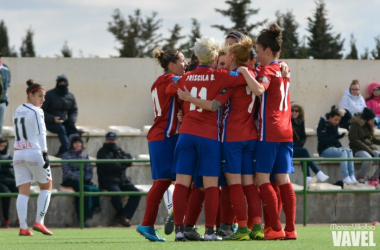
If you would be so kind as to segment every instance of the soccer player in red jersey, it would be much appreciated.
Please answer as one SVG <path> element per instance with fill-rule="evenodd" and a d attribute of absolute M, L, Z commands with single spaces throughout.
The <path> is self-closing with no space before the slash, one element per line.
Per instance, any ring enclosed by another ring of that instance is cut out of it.
<path fill-rule="evenodd" d="M 273 23 L 268 28 L 261 31 L 256 44 L 257 57 L 261 65 L 258 81 L 247 81 L 251 89 L 257 96 L 261 96 L 260 113 L 259 139 L 255 153 L 256 164 L 255 169 L 256 174 L 255 179 L 259 187 L 262 200 L 270 217 L 271 227 L 265 234 L 265 240 L 282 239 L 297 239 L 297 234 L 295 228 L 296 197 L 289 178 L 289 174 L 294 172 L 292 161 L 292 153 L 293 149 L 292 138 L 291 109 L 289 92 L 290 80 L 290 75 L 285 78 L 282 77 L 278 59 L 281 48 L 282 38 L 281 28 L 277 24 Z M 285 231 L 282 229 L 277 208 L 277 199 L 276 194 L 270 182 L 269 177 L 272 172 L 274 174 L 279 187 L 283 204 L 283 208 L 286 218 L 286 224 Z M 238 71 L 242 73 L 246 77 L 251 77 L 247 68 L 239 68 Z"/>
<path fill-rule="evenodd" d="M 182 53 L 176 50 L 169 49 L 165 51 L 159 50 L 154 51 L 156 59 L 164 70 L 165 74 L 157 78 L 152 86 L 151 90 L 154 106 L 154 110 L 156 117 L 152 126 L 147 135 L 150 156 L 152 175 L 154 182 L 152 187 L 146 197 L 146 208 L 143 221 L 137 228 L 138 232 L 150 241 L 166 241 L 158 236 L 155 231 L 154 226 L 160 203 L 164 193 L 168 188 L 175 177 L 171 172 L 174 158 L 174 152 L 177 140 L 177 135 L 179 124 L 177 117 L 179 106 L 176 98 L 165 94 L 167 86 L 184 74 L 187 64 Z"/>
<path fill-rule="evenodd" d="M 256 127 L 254 126 L 255 96 L 248 87 L 247 85 L 240 85 L 217 98 L 229 100 L 225 112 L 226 115 L 223 120 L 222 146 L 225 163 L 223 170 L 229 186 L 229 196 L 231 200 L 233 211 L 237 218 L 239 229 L 233 234 L 223 237 L 223 240 L 250 240 L 247 224 L 247 204 L 245 195 L 242 184 L 242 176 L 243 178 L 243 184 L 253 185 L 253 154 L 258 136 Z M 236 74 L 237 67 L 245 65 L 250 57 L 250 52 L 254 42 L 248 37 L 244 37 L 240 43 L 236 43 L 228 47 L 225 67 L 233 72 L 230 73 Z M 206 100 L 202 100 L 191 96 L 189 92 L 184 92 L 178 90 L 180 99 L 191 102 L 200 107 L 210 110 L 214 102 Z M 261 217 L 261 202 L 257 205 L 260 210 L 260 219 Z M 253 196 L 246 199 L 253 201 Z"/>
<path fill-rule="evenodd" d="M 176 175 L 176 184 L 173 199 L 176 236 L 176 241 L 180 241 L 185 240 L 183 220 L 186 208 L 186 194 L 189 186 L 194 175 L 202 176 L 205 193 L 205 206 L 206 232 L 204 240 L 221 240 L 221 238 L 216 236 L 214 231 L 214 227 L 218 206 L 214 205 L 219 203 L 218 177 L 220 173 L 221 147 L 218 138 L 219 133 L 217 124 L 218 120 L 217 113 L 202 109 L 188 102 L 184 102 L 183 107 L 184 115 L 175 152 L 175 157 L 173 171 Z M 194 96 L 198 96 L 202 99 L 207 100 L 214 100 L 219 92 L 226 93 L 229 87 L 240 84 L 245 84 L 244 77 L 232 75 L 228 71 L 221 69 L 215 70 L 218 52 L 218 45 L 213 38 L 197 39 L 194 49 L 194 52 L 201 64 L 193 71 L 187 73 L 173 85 L 168 86 L 167 90 L 167 94 L 176 96 L 178 88 L 182 89 L 186 86 Z"/>

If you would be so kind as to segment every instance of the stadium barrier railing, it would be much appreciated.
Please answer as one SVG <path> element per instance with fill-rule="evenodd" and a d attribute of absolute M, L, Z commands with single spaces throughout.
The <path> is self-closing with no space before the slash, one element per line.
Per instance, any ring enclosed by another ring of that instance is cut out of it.
<path fill-rule="evenodd" d="M 84 229 L 84 196 L 122 196 L 126 195 L 130 196 L 137 195 L 147 195 L 148 192 L 141 192 L 131 191 L 127 192 L 123 191 L 117 192 L 85 192 L 84 190 L 83 175 L 84 177 L 83 166 L 84 163 L 93 163 L 97 164 L 106 163 L 144 163 L 151 162 L 148 160 L 131 160 L 117 159 L 113 160 L 53 160 L 49 163 L 80 163 L 80 175 L 79 192 L 70 193 L 58 192 L 50 194 L 53 196 L 66 196 L 79 197 L 80 215 L 80 228 Z M 309 158 L 293 158 L 293 162 L 300 162 L 303 169 L 303 190 L 294 191 L 297 194 L 302 194 L 303 198 L 303 226 L 307 226 L 307 198 L 308 194 L 326 194 L 349 193 L 380 193 L 380 189 L 362 190 L 308 190 L 306 184 L 307 170 L 306 172 L 307 162 L 313 161 L 318 162 L 322 161 L 327 162 L 354 161 L 362 162 L 363 161 L 380 161 L 380 158 Z M 18 193 L 0 193 L 0 197 L 17 197 Z M 12 163 L 12 160 L 0 160 L 0 164 L 7 163 Z M 33 197 L 39 195 L 39 193 L 32 193 L 29 195 Z"/>

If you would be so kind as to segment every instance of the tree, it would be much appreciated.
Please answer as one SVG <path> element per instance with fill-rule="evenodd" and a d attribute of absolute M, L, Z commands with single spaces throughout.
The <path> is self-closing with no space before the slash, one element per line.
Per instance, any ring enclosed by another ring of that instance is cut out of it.
<path fill-rule="evenodd" d="M 190 58 L 193 52 L 192 48 L 194 45 L 196 41 L 196 38 L 201 38 L 202 36 L 200 32 L 200 23 L 194 18 L 192 18 L 192 26 L 191 30 L 190 35 L 188 35 L 189 40 L 184 44 L 181 45 L 180 48 L 186 58 Z"/>
<path fill-rule="evenodd" d="M 141 18 L 141 13 L 139 9 L 135 10 L 134 16 L 130 15 L 128 17 L 128 21 L 124 18 L 119 9 L 115 9 L 113 16 L 112 14 L 113 22 L 108 22 L 108 31 L 112 33 L 115 37 L 117 41 L 121 44 L 121 48 L 118 48 L 121 57 L 152 57 L 152 52 L 158 45 L 162 41 L 161 34 L 157 34 L 157 32 L 161 26 L 162 19 L 156 20 L 157 15 L 154 11 L 151 17 Z"/>
<path fill-rule="evenodd" d="M 347 55 L 345 59 L 357 59 L 355 60 L 359 59 L 358 57 L 358 53 L 355 43 L 356 43 L 356 39 L 355 39 L 353 34 L 351 34 L 350 43 L 351 50 L 349 54 Z"/>
<path fill-rule="evenodd" d="M 367 48 L 365 48 L 363 55 L 362 53 L 360 59 L 363 60 L 369 60 L 370 59 L 369 56 L 369 49 Z"/>
<path fill-rule="evenodd" d="M 5 24 L 3 20 L 1 20 L 0 25 L 0 53 L 5 57 L 9 56 L 10 52 L 8 41 L 7 26 L 6 28 Z"/>
<path fill-rule="evenodd" d="M 284 58 L 299 58 L 299 46 L 298 35 L 297 30 L 299 26 L 297 22 L 295 21 L 295 17 L 291 11 L 286 12 L 288 13 L 282 14 L 278 11 L 276 12 L 277 22 L 278 23 L 282 30 L 282 38 L 283 38 L 281 50 L 281 57 Z"/>
<path fill-rule="evenodd" d="M 34 32 L 33 32 L 32 28 L 29 28 L 27 31 L 26 37 L 22 39 L 22 44 L 20 48 L 20 51 L 21 57 L 35 57 L 35 53 L 33 41 Z"/>
<path fill-rule="evenodd" d="M 312 18 L 308 16 L 308 31 L 312 34 L 308 39 L 309 55 L 316 59 L 341 59 L 343 55 L 342 56 L 342 51 L 344 40 L 340 41 L 340 34 L 335 35 L 330 32 L 332 26 L 327 23 L 327 11 L 325 8 L 325 4 L 322 0 L 318 0 L 320 1 L 316 2 L 317 6 L 316 10 Z"/>
<path fill-rule="evenodd" d="M 62 56 L 65 57 L 70 57 L 68 58 L 72 57 L 72 49 L 69 48 L 66 40 L 61 50 Z"/>
<path fill-rule="evenodd" d="M 380 59 L 380 36 L 374 38 L 376 43 L 376 45 L 375 49 L 371 51 L 371 56 L 372 54 L 373 59 L 378 60 Z"/>
<path fill-rule="evenodd" d="M 225 3 L 229 5 L 229 9 L 225 10 L 217 9 L 216 7 L 215 11 L 220 13 L 224 16 L 229 17 L 234 25 L 233 27 L 226 27 L 223 25 L 212 25 L 212 27 L 217 28 L 222 31 L 226 33 L 231 30 L 240 28 L 244 28 L 251 36 L 253 36 L 251 32 L 254 29 L 266 23 L 267 19 L 261 22 L 258 22 L 254 24 L 248 24 L 249 17 L 258 13 L 260 9 L 255 9 L 249 8 L 250 3 L 251 5 L 251 0 L 226 0 Z"/>
<path fill-rule="evenodd" d="M 163 39 L 167 42 L 166 43 L 163 47 L 163 49 L 164 51 L 168 49 L 176 49 L 176 44 L 182 39 L 186 37 L 184 36 L 180 36 L 180 32 L 182 28 L 182 27 L 177 24 L 175 24 L 172 30 L 169 30 L 171 34 L 170 38 L 166 39 Z"/>

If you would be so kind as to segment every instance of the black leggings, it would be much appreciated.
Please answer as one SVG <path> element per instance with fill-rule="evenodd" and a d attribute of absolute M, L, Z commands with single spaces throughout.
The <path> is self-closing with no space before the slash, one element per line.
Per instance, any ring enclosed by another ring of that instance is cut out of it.
<path fill-rule="evenodd" d="M 2 197 L 2 207 L 3 219 L 5 220 L 9 220 L 9 212 L 11 197 Z M 18 193 L 18 188 L 14 185 L 16 184 L 5 185 L 7 184 L 0 183 L 0 193 Z"/>

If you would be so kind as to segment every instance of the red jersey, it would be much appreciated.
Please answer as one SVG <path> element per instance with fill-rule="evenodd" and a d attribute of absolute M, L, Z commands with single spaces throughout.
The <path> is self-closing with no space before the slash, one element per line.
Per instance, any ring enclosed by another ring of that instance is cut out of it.
<path fill-rule="evenodd" d="M 229 99 L 227 103 L 224 107 L 224 115 L 221 128 L 222 132 L 221 142 L 235 142 L 242 141 L 253 140 L 258 138 L 258 134 L 256 126 L 254 120 L 254 113 L 257 107 L 256 102 L 256 96 L 251 92 L 250 88 L 246 85 L 242 86 L 238 86 L 231 91 L 229 93 L 227 96 Z M 251 74 L 255 77 L 258 76 L 256 72 L 250 68 L 248 68 Z"/>
<path fill-rule="evenodd" d="M 172 84 L 173 79 L 179 78 L 172 74 L 166 74 L 157 78 L 151 88 L 152 98 L 154 106 L 155 118 L 154 123 L 147 135 L 148 141 L 156 141 L 163 140 L 177 133 L 178 133 L 179 123 L 177 118 L 177 114 L 179 109 L 179 105 L 176 99 L 176 97 L 167 95 L 165 91 L 168 85 Z"/>
<path fill-rule="evenodd" d="M 191 96 L 206 100 L 213 100 L 215 99 L 223 103 L 228 99 L 220 98 L 232 89 L 230 88 L 241 84 L 245 84 L 245 80 L 243 76 L 235 73 L 231 73 L 227 70 L 221 69 L 216 70 L 208 66 L 200 65 L 193 71 L 187 73 L 174 84 L 167 87 L 166 93 L 169 95 L 177 95 L 177 89 L 181 88 L 183 91 L 185 86 L 190 91 Z M 218 114 L 220 113 L 202 109 L 188 102 L 183 102 L 183 108 L 184 116 L 179 133 L 189 134 L 216 140 L 219 140 Z"/>
<path fill-rule="evenodd" d="M 282 78 L 281 70 L 277 60 L 268 65 L 261 67 L 258 78 L 258 82 L 267 90 L 262 94 L 259 115 L 260 115 L 259 132 L 259 141 L 276 142 L 293 142 L 293 132 L 291 120 L 291 107 L 289 91 L 290 83 L 290 72 L 286 78 Z"/>

